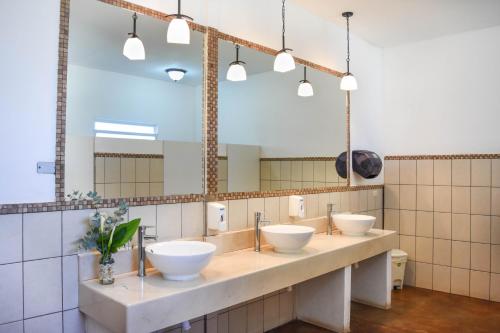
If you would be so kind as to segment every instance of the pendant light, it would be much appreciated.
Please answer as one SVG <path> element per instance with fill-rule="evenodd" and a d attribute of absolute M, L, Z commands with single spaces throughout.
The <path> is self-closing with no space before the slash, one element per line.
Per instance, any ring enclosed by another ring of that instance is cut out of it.
<path fill-rule="evenodd" d="M 239 51 L 240 47 L 239 45 L 235 45 L 236 51 L 236 60 L 232 62 L 231 62 L 226 75 L 227 80 L 232 81 L 245 81 L 247 77 L 245 67 L 242 65 L 247 64 L 244 62 L 239 60 Z"/>
<path fill-rule="evenodd" d="M 137 35 L 136 31 L 137 15 L 135 12 L 132 17 L 133 19 L 133 32 L 129 33 L 129 37 L 126 41 L 123 48 L 123 55 L 130 60 L 145 60 L 145 52 L 144 47 L 142 42 Z"/>
<path fill-rule="evenodd" d="M 180 81 L 184 76 L 187 72 L 186 70 L 178 68 L 169 68 L 165 70 L 169 76 L 171 80 L 172 80 L 175 82 Z"/>
<path fill-rule="evenodd" d="M 314 95 L 313 88 L 311 84 L 307 79 L 306 76 L 306 71 L 307 69 L 304 65 L 304 79 L 300 81 L 300 83 L 298 87 L 298 96 L 305 97 L 309 97 Z"/>
<path fill-rule="evenodd" d="M 342 16 L 346 18 L 347 24 L 347 56 L 346 60 L 347 64 L 347 71 L 342 78 L 340 87 L 342 91 L 343 90 L 348 91 L 357 90 L 358 88 L 356 79 L 350 71 L 350 39 L 349 22 L 349 18 L 353 16 L 353 12 L 344 12 L 343 11 Z"/>
<path fill-rule="evenodd" d="M 274 71 L 279 72 L 287 72 L 295 69 L 295 63 L 292 55 L 286 51 L 293 51 L 293 50 L 285 47 L 285 0 L 282 0 L 282 48 L 277 54 L 274 63 Z"/>
<path fill-rule="evenodd" d="M 168 15 L 167 17 L 174 17 L 169 24 L 167 32 L 167 43 L 184 44 L 190 44 L 190 31 L 189 26 L 186 19 L 191 21 L 194 19 L 186 15 L 181 14 L 181 0 L 178 0 L 178 10 L 177 14 Z"/>

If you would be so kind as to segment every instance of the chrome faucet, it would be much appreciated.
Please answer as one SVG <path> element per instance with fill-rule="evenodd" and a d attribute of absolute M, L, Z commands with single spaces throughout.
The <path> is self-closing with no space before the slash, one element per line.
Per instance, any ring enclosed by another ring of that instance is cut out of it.
<path fill-rule="evenodd" d="M 267 219 L 264 218 L 262 212 L 255 212 L 255 223 L 254 227 L 255 231 L 255 244 L 254 248 L 255 252 L 260 252 L 261 243 L 260 238 L 261 233 L 260 228 L 262 224 L 267 225 L 271 223 L 271 220 Z"/>
<path fill-rule="evenodd" d="M 329 203 L 327 205 L 327 220 L 328 218 L 327 225 L 327 235 L 332 235 L 333 233 L 333 214 L 336 213 L 335 206 L 335 204 Z"/>
<path fill-rule="evenodd" d="M 139 226 L 138 231 L 138 277 L 142 277 L 146 276 L 146 269 L 145 265 L 146 257 L 144 242 L 146 240 L 157 240 L 157 236 L 155 235 L 146 235 L 146 229 L 151 228 L 155 228 L 152 226 Z"/>

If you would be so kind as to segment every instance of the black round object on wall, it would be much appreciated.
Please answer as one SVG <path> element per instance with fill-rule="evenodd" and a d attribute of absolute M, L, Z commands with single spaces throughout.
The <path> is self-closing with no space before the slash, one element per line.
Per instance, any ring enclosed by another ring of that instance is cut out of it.
<path fill-rule="evenodd" d="M 379 156 L 375 153 L 370 151 L 364 150 L 357 150 L 352 152 L 352 160 L 353 170 L 357 173 L 362 177 L 366 179 L 371 179 L 377 177 L 380 173 L 382 169 L 382 161 Z"/>
<path fill-rule="evenodd" d="M 335 164 L 338 175 L 342 178 L 346 179 L 347 177 L 346 157 L 347 156 L 346 152 L 343 152 L 337 157 L 336 162 Z"/>

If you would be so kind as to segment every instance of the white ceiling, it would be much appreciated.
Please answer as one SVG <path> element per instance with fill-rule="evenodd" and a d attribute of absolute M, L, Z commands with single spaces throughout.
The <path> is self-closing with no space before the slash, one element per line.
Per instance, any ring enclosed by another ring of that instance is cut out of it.
<path fill-rule="evenodd" d="M 354 16 L 351 20 L 351 31 L 362 38 L 380 47 L 389 47 L 411 42 L 419 41 L 457 33 L 500 25 L 500 0 L 291 0 L 314 14 L 331 21 L 345 28 L 345 19 L 340 15 L 344 11 L 354 11 Z"/>

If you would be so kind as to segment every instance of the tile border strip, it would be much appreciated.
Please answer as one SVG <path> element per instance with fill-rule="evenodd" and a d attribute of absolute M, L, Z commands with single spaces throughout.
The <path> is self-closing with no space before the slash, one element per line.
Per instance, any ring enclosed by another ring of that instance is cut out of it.
<path fill-rule="evenodd" d="M 271 157 L 267 158 L 260 158 L 260 161 L 336 161 L 338 157 L 274 157 Z"/>
<path fill-rule="evenodd" d="M 145 154 L 125 153 L 113 153 L 101 152 L 97 152 L 93 154 L 95 158 L 99 157 L 120 158 L 142 158 L 159 159 L 163 159 L 165 155 L 161 154 Z"/>
<path fill-rule="evenodd" d="M 384 160 L 445 160 L 452 159 L 450 160 L 457 159 L 500 159 L 500 154 L 495 153 L 491 154 L 451 154 L 429 155 L 388 155 L 384 157 Z"/>

